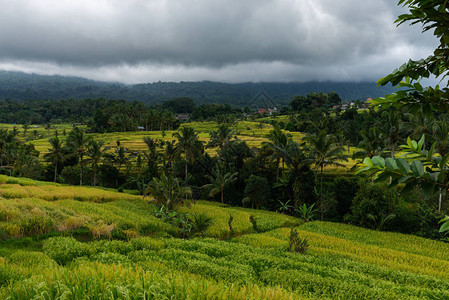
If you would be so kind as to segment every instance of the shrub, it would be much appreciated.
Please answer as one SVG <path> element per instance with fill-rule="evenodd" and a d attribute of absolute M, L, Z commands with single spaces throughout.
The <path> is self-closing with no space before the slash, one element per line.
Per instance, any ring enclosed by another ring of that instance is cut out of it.
<path fill-rule="evenodd" d="M 205 214 L 206 213 L 202 213 L 200 214 L 193 214 L 191 218 L 192 224 L 192 230 L 193 232 L 201 235 L 205 235 L 206 230 L 213 224 L 213 219 Z"/>
<path fill-rule="evenodd" d="M 289 251 L 292 252 L 301 253 L 305 253 L 309 247 L 308 242 L 306 238 L 300 238 L 296 229 L 292 227 L 290 232 L 289 241 Z"/>
<path fill-rule="evenodd" d="M 230 235 L 233 236 L 234 234 L 234 230 L 232 224 L 232 223 L 234 219 L 235 218 L 231 215 L 233 214 L 230 214 L 228 220 L 228 226 L 230 231 Z"/>
<path fill-rule="evenodd" d="M 439 222 L 445 217 L 444 213 L 440 212 L 439 211 L 424 204 L 418 205 L 418 212 L 419 228 L 418 235 L 426 238 L 435 239 L 441 239 L 445 237 L 445 233 L 440 233 L 439 230 L 441 224 Z"/>
<path fill-rule="evenodd" d="M 372 218 L 368 216 L 371 215 L 376 219 L 381 219 L 391 213 L 394 213 L 394 207 L 402 200 L 394 189 L 388 189 L 384 184 L 375 184 L 367 183 L 359 190 L 353 200 L 352 211 L 352 216 L 350 217 L 350 221 L 363 226 L 372 227 Z"/>
<path fill-rule="evenodd" d="M 337 208 L 336 206 L 337 213 L 340 218 L 349 213 L 351 208 L 352 202 L 356 194 L 359 189 L 359 185 L 356 179 L 357 178 L 337 177 L 334 181 L 331 187 L 331 192 L 333 196 L 337 203 Z"/>

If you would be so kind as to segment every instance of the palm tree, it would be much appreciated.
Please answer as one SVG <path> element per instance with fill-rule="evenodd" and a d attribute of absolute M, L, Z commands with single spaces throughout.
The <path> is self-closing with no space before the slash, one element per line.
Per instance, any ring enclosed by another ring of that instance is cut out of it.
<path fill-rule="evenodd" d="M 45 129 L 49 132 L 51 128 L 52 127 L 50 123 L 46 123 L 44 126 L 44 130 Z"/>
<path fill-rule="evenodd" d="M 162 173 L 160 179 L 154 178 L 148 185 L 144 193 L 144 197 L 147 195 L 151 195 L 155 203 L 160 206 L 165 206 L 168 210 L 172 210 L 176 206 L 183 203 L 183 198 L 188 196 L 192 193 L 190 188 L 186 186 L 182 186 L 179 181 L 176 177 L 168 176 Z"/>
<path fill-rule="evenodd" d="M 398 111 L 394 110 L 389 110 L 391 111 L 382 113 L 382 115 L 385 119 L 382 125 L 384 136 L 386 137 L 386 141 L 387 145 L 391 147 L 391 156 L 394 160 L 395 156 L 395 147 L 398 142 L 400 138 L 400 134 L 403 128 L 403 123 L 401 119 Z"/>
<path fill-rule="evenodd" d="M 226 173 L 222 165 L 217 163 L 213 172 L 213 176 L 206 175 L 205 177 L 211 182 L 203 186 L 204 189 L 209 190 L 209 197 L 214 197 L 219 191 L 220 193 L 221 203 L 224 203 L 223 190 L 224 192 L 225 187 L 236 181 L 238 172 L 230 173 Z"/>
<path fill-rule="evenodd" d="M 4 157 L 6 161 L 6 165 L 10 168 L 10 171 L 12 171 L 12 166 L 14 158 L 17 155 L 19 143 L 18 139 L 17 138 L 18 132 L 15 127 L 12 131 L 5 130 L 0 133 L 0 147 L 2 158 L 2 167 L 3 165 L 3 159 Z"/>
<path fill-rule="evenodd" d="M 101 141 L 97 141 L 91 140 L 88 145 L 88 150 L 87 148 L 86 154 L 88 157 L 85 161 L 86 163 L 90 165 L 93 170 L 94 174 L 94 179 L 93 184 L 95 187 L 98 181 L 98 170 L 99 166 L 102 162 L 107 150 L 108 150 L 108 147 L 106 147 L 102 148 L 105 142 Z"/>
<path fill-rule="evenodd" d="M 22 125 L 24 132 L 24 138 L 26 139 L 27 132 L 30 127 L 30 124 L 28 123 L 26 123 Z"/>
<path fill-rule="evenodd" d="M 185 179 L 188 175 L 188 162 L 192 163 L 195 157 L 198 153 L 202 151 L 202 142 L 198 140 L 198 135 L 195 131 L 194 128 L 185 126 L 180 128 L 177 132 L 173 133 L 173 137 L 177 138 L 177 143 L 175 147 L 175 152 L 179 155 L 183 153 L 186 161 L 185 170 Z"/>
<path fill-rule="evenodd" d="M 309 170 L 310 160 L 306 159 L 306 157 L 300 145 L 296 141 L 291 140 L 283 152 L 283 156 L 285 157 L 285 161 L 290 171 L 293 175 L 294 181 L 292 186 L 295 199 L 299 200 L 300 191 L 301 185 L 301 176 L 304 172 Z"/>
<path fill-rule="evenodd" d="M 115 149 L 115 153 L 111 153 L 107 155 L 107 159 L 113 164 L 111 165 L 117 165 L 118 174 L 120 171 L 123 165 L 127 166 L 130 162 L 130 158 L 128 155 L 127 149 L 125 147 L 121 146 L 120 145 L 120 141 L 117 141 L 117 148 Z M 119 176 L 117 176 L 116 179 L 116 185 L 118 185 Z"/>
<path fill-rule="evenodd" d="M 263 142 L 263 144 L 269 147 L 273 152 L 272 156 L 276 161 L 276 169 L 277 167 L 276 179 L 277 183 L 279 180 L 279 164 L 282 159 L 282 171 L 283 173 L 285 162 L 285 151 L 290 141 L 292 141 L 292 136 L 283 132 L 279 126 L 275 126 L 274 129 L 269 132 L 268 136 L 269 142 Z"/>
<path fill-rule="evenodd" d="M 143 153 L 146 159 L 147 163 L 148 170 L 152 176 L 152 177 L 157 175 L 158 173 L 159 157 L 160 159 L 161 155 L 158 150 L 159 147 L 163 147 L 164 142 L 150 137 L 146 137 L 145 136 L 144 141 L 147 146 L 148 150 L 143 152 Z"/>
<path fill-rule="evenodd" d="M 384 138 L 382 132 L 376 127 L 371 127 L 367 130 L 361 130 L 362 141 L 357 145 L 361 150 L 353 154 L 352 158 L 363 158 L 368 157 L 372 158 L 374 156 L 383 154 L 383 142 Z"/>
<path fill-rule="evenodd" d="M 157 111 L 153 109 L 151 109 L 147 112 L 146 117 L 146 130 L 149 131 L 153 131 L 154 129 L 154 124 L 157 118 Z"/>
<path fill-rule="evenodd" d="M 44 154 L 43 158 L 48 162 L 53 163 L 55 167 L 54 172 L 54 182 L 56 182 L 57 178 L 58 166 L 62 164 L 65 158 L 63 150 L 63 144 L 62 140 L 59 139 L 58 136 L 53 137 L 55 138 L 50 138 L 49 140 L 51 147 L 52 148 L 48 149 L 49 153 Z"/>
<path fill-rule="evenodd" d="M 336 161 L 342 160 L 347 161 L 347 157 L 341 153 L 343 153 L 345 149 L 337 144 L 336 145 L 335 136 L 327 134 L 325 130 L 320 130 L 317 134 L 313 135 L 306 136 L 305 140 L 308 144 L 310 150 L 309 155 L 315 165 L 315 167 L 320 169 L 320 199 L 321 207 L 323 204 L 323 175 L 324 167 L 327 165 L 343 166 Z M 323 219 L 323 213 L 322 216 Z"/>
<path fill-rule="evenodd" d="M 0 167 L 3 167 L 3 163 L 4 161 L 7 144 L 8 129 L 0 129 Z"/>
<path fill-rule="evenodd" d="M 76 126 L 69 134 L 67 138 L 66 144 L 68 148 L 72 150 L 74 155 L 76 156 L 79 162 L 80 168 L 80 185 L 84 184 L 83 183 L 83 175 L 84 159 L 84 155 L 86 154 L 91 137 L 89 137 L 81 130 Z"/>
<path fill-rule="evenodd" d="M 176 148 L 175 145 L 175 141 L 169 142 L 167 141 L 165 144 L 164 154 L 163 157 L 165 161 L 164 163 L 166 171 L 167 173 L 167 171 L 171 172 L 172 168 L 172 165 L 175 160 L 177 156 Z"/>
<path fill-rule="evenodd" d="M 38 164 L 38 160 L 36 156 L 34 155 L 33 154 L 34 150 L 34 146 L 30 145 L 30 146 L 25 145 L 25 146 L 16 148 L 14 160 L 13 168 L 19 171 L 19 177 L 22 177 L 23 172 L 26 167 L 30 167 L 33 165 Z"/>
<path fill-rule="evenodd" d="M 168 126 L 167 130 L 172 130 L 177 120 L 176 116 L 172 113 L 174 112 L 168 111 L 166 115 L 167 122 Z"/>
<path fill-rule="evenodd" d="M 418 115 L 408 114 L 409 118 L 409 121 L 404 123 L 404 127 L 407 129 L 411 132 L 411 138 L 414 139 L 419 140 L 425 134 L 426 138 L 432 134 L 432 131 L 434 127 L 435 119 L 433 116 L 430 116 L 425 114 L 421 112 L 422 113 L 416 114 Z"/>
<path fill-rule="evenodd" d="M 222 157 L 222 153 L 223 149 L 227 148 L 229 145 L 233 137 L 235 137 L 236 131 L 230 128 L 228 124 L 224 123 L 220 123 L 216 131 L 211 131 L 210 134 L 210 140 L 208 144 L 207 143 L 207 147 L 214 147 L 218 146 L 219 148 L 219 152 L 220 160 Z"/>

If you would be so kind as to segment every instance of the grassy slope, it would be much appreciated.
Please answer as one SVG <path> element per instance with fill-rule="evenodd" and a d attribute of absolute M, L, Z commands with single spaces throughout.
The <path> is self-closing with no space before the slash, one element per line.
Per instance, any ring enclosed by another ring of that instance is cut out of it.
<path fill-rule="evenodd" d="M 164 237 L 160 232 L 170 235 L 177 235 L 176 229 L 151 216 L 152 206 L 140 197 L 92 188 L 71 187 L 0 176 L 0 214 L 1 218 L 0 227 L 4 230 L 13 225 L 22 230 L 19 235 L 34 235 L 0 242 L 0 298 L 29 299 L 35 297 L 48 298 L 82 298 L 88 296 L 94 299 L 126 298 L 183 299 L 290 299 L 295 298 L 390 299 L 449 299 L 449 259 L 446 254 L 449 250 L 448 244 L 402 234 L 371 231 L 347 225 L 324 222 L 300 223 L 297 219 L 274 213 L 231 207 L 200 200 L 192 206 L 179 208 L 185 212 L 204 212 L 214 218 L 214 225 L 205 233 L 210 237 L 185 240 Z M 74 228 L 88 228 L 93 233 L 103 228 L 105 234 L 112 224 L 115 231 L 134 231 L 135 235 L 152 236 L 133 238 L 128 242 L 107 239 L 84 242 L 65 236 L 51 237 L 35 234 L 48 229 L 45 224 L 53 230 L 60 230 L 58 235 Z M 309 251 L 305 255 L 287 252 L 290 226 L 297 226 L 300 236 L 308 238 L 310 245 Z M 233 216 L 232 233 L 228 225 L 229 215 Z M 256 230 L 250 219 L 251 215 L 256 221 Z"/>

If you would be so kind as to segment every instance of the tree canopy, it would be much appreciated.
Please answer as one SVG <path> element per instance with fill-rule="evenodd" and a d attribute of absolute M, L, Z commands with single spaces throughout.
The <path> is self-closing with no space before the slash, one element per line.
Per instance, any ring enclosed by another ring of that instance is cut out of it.
<path fill-rule="evenodd" d="M 390 83 L 395 86 L 404 88 L 396 93 L 377 99 L 373 102 L 385 106 L 405 106 L 409 109 L 415 112 L 422 108 L 424 112 L 429 114 L 432 110 L 436 110 L 449 112 L 449 94 L 448 83 L 444 84 L 442 90 L 439 85 L 432 87 L 423 87 L 419 81 L 423 78 L 441 78 L 441 84 L 448 74 L 449 68 L 449 32 L 448 1 L 444 0 L 400 0 L 398 4 L 408 8 L 409 12 L 401 15 L 397 18 L 396 22 L 397 26 L 407 23 L 414 25 L 418 24 L 422 26 L 422 32 L 433 31 L 434 36 L 439 39 L 439 44 L 431 55 L 426 58 L 415 60 L 411 59 L 388 75 L 378 81 L 378 86 L 384 86 Z"/>

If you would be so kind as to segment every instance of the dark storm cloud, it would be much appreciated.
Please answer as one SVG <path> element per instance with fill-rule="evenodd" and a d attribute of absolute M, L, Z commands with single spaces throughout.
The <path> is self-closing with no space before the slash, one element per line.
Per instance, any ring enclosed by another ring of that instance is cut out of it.
<path fill-rule="evenodd" d="M 26 0 L 0 1 L 0 68 L 25 70 L 40 73 L 55 73 L 86 76 L 91 78 L 134 82 L 156 80 L 194 80 L 253 81 L 264 80 L 268 81 L 341 80 L 375 79 L 396 67 L 409 57 L 420 57 L 430 54 L 436 42 L 431 35 L 421 35 L 420 28 L 396 27 L 392 22 L 401 11 L 392 0 L 258 0 L 235 1 L 211 0 L 150 0 L 146 1 L 86 0 L 73 1 L 63 0 Z"/>

